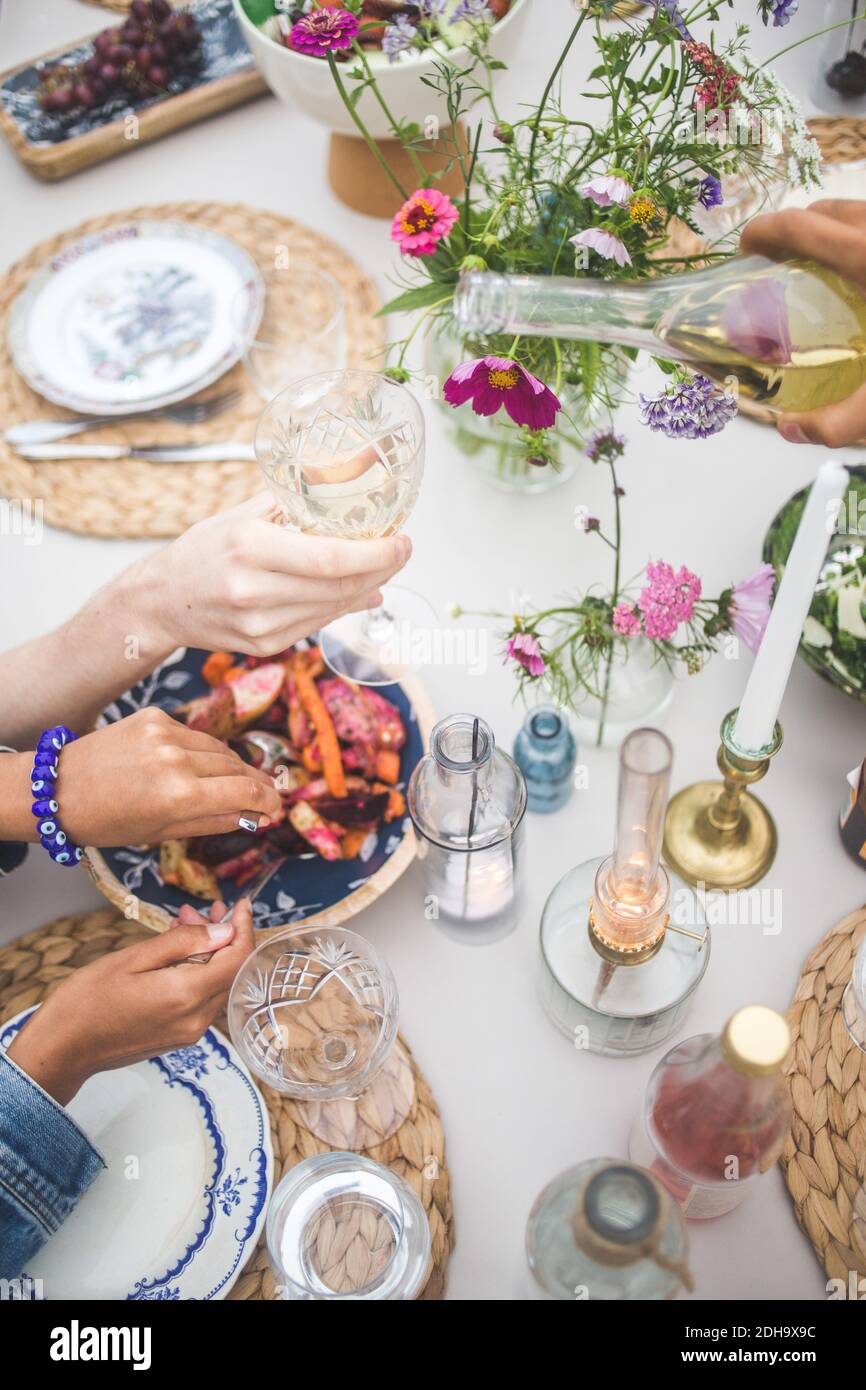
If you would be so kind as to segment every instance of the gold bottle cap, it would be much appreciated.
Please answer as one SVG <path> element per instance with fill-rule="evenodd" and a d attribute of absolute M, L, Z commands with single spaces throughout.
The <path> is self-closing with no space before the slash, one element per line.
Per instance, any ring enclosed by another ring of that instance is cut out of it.
<path fill-rule="evenodd" d="M 728 1021 L 720 1039 L 722 1053 L 733 1068 L 744 1075 L 759 1077 L 772 1075 L 780 1070 L 790 1047 L 790 1034 L 787 1022 L 775 1009 L 761 1005 L 750 1005 L 739 1009 Z"/>

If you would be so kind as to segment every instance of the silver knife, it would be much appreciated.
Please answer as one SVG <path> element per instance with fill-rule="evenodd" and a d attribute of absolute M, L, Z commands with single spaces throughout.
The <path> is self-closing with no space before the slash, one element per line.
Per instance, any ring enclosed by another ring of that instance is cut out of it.
<path fill-rule="evenodd" d="M 225 461 L 256 462 L 254 444 L 240 441 L 219 441 L 190 445 L 127 446 L 100 444 L 69 444 L 65 443 L 18 446 L 15 451 L 21 457 L 30 461 L 106 460 L 110 461 L 133 460 L 169 463 L 202 461 L 215 462 Z"/>

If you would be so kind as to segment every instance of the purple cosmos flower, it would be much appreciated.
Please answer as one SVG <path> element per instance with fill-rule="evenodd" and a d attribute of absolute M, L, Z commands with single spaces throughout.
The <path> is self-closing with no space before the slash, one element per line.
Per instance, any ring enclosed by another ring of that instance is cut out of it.
<path fill-rule="evenodd" d="M 586 457 L 595 463 L 598 459 L 615 460 L 623 454 L 626 443 L 625 437 L 609 429 L 609 431 L 596 431 L 590 436 L 585 449 Z"/>
<path fill-rule="evenodd" d="M 747 285 L 732 296 L 726 304 L 722 314 L 721 326 L 728 343 L 745 356 L 773 365 L 783 365 L 791 361 L 793 350 L 784 286 L 779 278 L 763 278 Z"/>
<path fill-rule="evenodd" d="M 630 254 L 622 241 L 612 233 L 601 228 L 590 227 L 568 239 L 574 247 L 587 247 L 594 250 L 605 259 L 612 260 L 619 266 L 632 265 Z"/>
<path fill-rule="evenodd" d="M 546 666 L 538 641 L 532 634 L 525 632 L 520 632 L 513 635 L 506 644 L 506 660 L 511 659 L 526 669 L 530 676 L 537 677 L 544 673 Z"/>
<path fill-rule="evenodd" d="M 360 28 L 358 20 L 351 12 L 341 9 L 317 9 L 299 20 L 292 28 L 288 37 L 288 44 L 299 53 L 316 58 L 326 57 L 332 52 L 349 49 Z"/>
<path fill-rule="evenodd" d="M 382 40 L 382 50 L 393 64 L 400 54 L 412 48 L 418 33 L 416 26 L 412 24 L 405 15 L 398 15 L 395 21 L 386 27 Z"/>
<path fill-rule="evenodd" d="M 723 204 L 724 199 L 720 180 L 714 175 L 709 172 L 699 183 L 697 193 L 697 200 L 707 210 Z"/>
<path fill-rule="evenodd" d="M 784 27 L 797 12 L 799 8 L 799 0 L 759 0 L 759 6 L 762 20 L 766 27 L 772 15 L 773 27 Z"/>
<path fill-rule="evenodd" d="M 507 413 L 516 424 L 535 430 L 551 428 L 562 405 L 557 397 L 548 387 L 513 360 L 489 356 L 464 363 L 455 369 L 444 384 L 443 393 L 445 400 L 455 408 L 471 400 L 473 411 L 480 416 L 492 416 L 504 405 Z"/>
<path fill-rule="evenodd" d="M 605 175 L 595 175 L 579 187 L 578 191 L 581 196 L 590 199 L 600 207 L 619 206 L 626 206 L 633 195 L 633 189 L 626 179 L 617 174 L 609 173 Z"/>
<path fill-rule="evenodd" d="M 641 394 L 639 398 L 642 422 L 671 439 L 688 439 L 705 438 L 721 431 L 737 414 L 737 399 L 730 393 L 718 388 L 708 377 L 697 375 L 691 379 L 670 385 L 659 396 L 651 397 Z"/>
<path fill-rule="evenodd" d="M 655 9 L 666 13 L 671 23 L 675 28 L 680 37 L 685 40 L 690 40 L 691 36 L 679 11 L 676 0 L 645 0 L 648 4 L 652 5 Z"/>
<path fill-rule="evenodd" d="M 771 600 L 776 581 L 775 568 L 770 564 L 764 564 L 748 579 L 734 586 L 727 603 L 726 614 L 731 627 L 752 652 L 756 653 L 762 641 L 770 614 Z"/>

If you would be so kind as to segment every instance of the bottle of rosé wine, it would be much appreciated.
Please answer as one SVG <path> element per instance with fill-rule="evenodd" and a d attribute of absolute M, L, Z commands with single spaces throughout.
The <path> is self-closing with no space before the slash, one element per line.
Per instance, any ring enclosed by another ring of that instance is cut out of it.
<path fill-rule="evenodd" d="M 788 1132 L 791 1111 L 782 1069 L 791 1044 L 788 1026 L 781 1014 L 760 1004 L 740 1008 L 728 1021 L 720 1036 L 704 1034 L 691 1037 L 670 1050 L 656 1067 L 648 1086 L 644 1108 L 631 1133 L 630 1158 L 650 1171 L 671 1193 L 688 1219 L 707 1219 L 729 1212 L 742 1201 L 779 1156 Z"/>

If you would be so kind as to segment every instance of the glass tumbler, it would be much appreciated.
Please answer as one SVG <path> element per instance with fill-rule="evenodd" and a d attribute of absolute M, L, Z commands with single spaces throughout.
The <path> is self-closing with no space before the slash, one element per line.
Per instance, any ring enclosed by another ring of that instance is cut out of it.
<path fill-rule="evenodd" d="M 364 1156 L 345 1152 L 330 1152 L 307 1158 L 289 1170 L 275 1190 L 267 1214 L 266 1241 L 279 1297 L 287 1301 L 413 1300 L 424 1288 L 430 1265 L 430 1234 L 428 1220 L 419 1198 L 401 1177 Z"/>
<path fill-rule="evenodd" d="M 233 304 L 234 329 L 242 348 L 244 365 L 256 392 L 267 403 L 282 390 L 303 377 L 345 368 L 347 359 L 347 344 L 343 292 L 337 280 L 327 272 L 312 266 L 300 265 L 295 268 L 261 270 L 265 288 L 265 300 L 261 318 L 257 320 L 258 306 L 250 286 L 242 287 Z"/>

